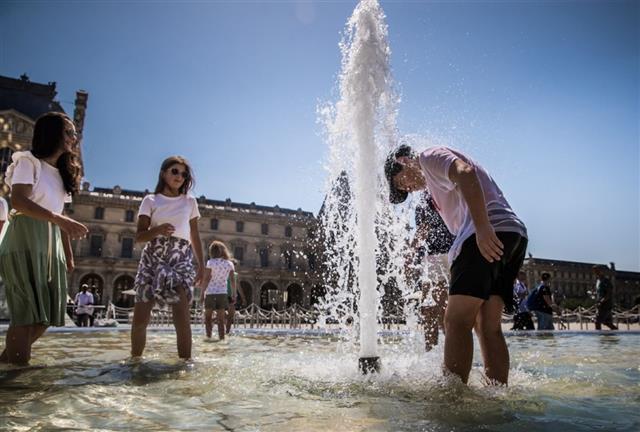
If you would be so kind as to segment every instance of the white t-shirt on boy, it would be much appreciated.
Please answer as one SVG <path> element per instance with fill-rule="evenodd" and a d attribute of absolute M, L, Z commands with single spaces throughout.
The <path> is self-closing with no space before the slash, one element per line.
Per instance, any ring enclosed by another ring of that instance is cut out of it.
<path fill-rule="evenodd" d="M 456 184 L 449 177 L 449 168 L 456 159 L 460 159 L 475 168 L 484 196 L 490 223 L 496 232 L 515 232 L 527 238 L 527 231 L 525 226 L 512 209 L 498 186 L 486 170 L 467 156 L 460 152 L 446 147 L 432 147 L 422 153 L 419 159 L 428 187 L 438 211 L 450 232 L 456 236 L 448 255 L 449 264 L 452 265 L 458 255 L 465 240 L 475 233 L 475 227 L 468 206 Z"/>
<path fill-rule="evenodd" d="M 190 220 L 200 217 L 197 201 L 193 196 L 185 194 L 174 197 L 169 197 L 162 194 L 149 194 L 144 197 L 139 209 L 138 216 L 148 216 L 151 220 L 150 228 L 152 228 L 167 223 L 172 224 L 175 230 L 172 236 L 184 239 L 190 242 Z"/>

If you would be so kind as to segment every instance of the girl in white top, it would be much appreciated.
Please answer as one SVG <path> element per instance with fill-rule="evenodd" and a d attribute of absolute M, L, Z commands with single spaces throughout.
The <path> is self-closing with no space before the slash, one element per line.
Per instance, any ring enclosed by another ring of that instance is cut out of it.
<path fill-rule="evenodd" d="M 66 272 L 71 272 L 74 267 L 71 239 L 86 237 L 87 227 L 62 214 L 65 202 L 70 202 L 70 196 L 78 191 L 81 175 L 79 160 L 77 156 L 77 134 L 73 123 L 64 113 L 50 112 L 39 117 L 35 123 L 31 151 L 17 152 L 12 155 L 13 162 L 7 169 L 5 180 L 11 188 L 11 198 L 13 209 L 5 233 L 0 242 L 0 275 L 4 280 L 11 322 L 6 335 L 6 349 L 0 356 L 0 361 L 16 364 L 27 364 L 31 356 L 31 345 L 51 326 L 63 326 L 66 312 L 67 288 Z"/>
<path fill-rule="evenodd" d="M 200 216 L 196 199 L 189 193 L 193 183 L 193 174 L 187 160 L 179 156 L 173 156 L 166 159 L 162 164 L 157 185 L 154 194 L 147 195 L 142 201 L 139 212 L 136 241 L 146 243 L 142 253 L 134 286 L 136 293 L 133 322 L 131 332 L 131 354 L 134 359 L 142 356 L 146 343 L 146 330 L 154 304 L 171 305 L 174 325 L 176 330 L 178 356 L 183 359 L 191 359 L 191 345 L 190 306 L 193 295 L 193 286 L 202 280 L 203 268 L 202 247 L 198 229 L 198 220 Z M 196 263 L 194 268 L 194 254 Z"/>
<path fill-rule="evenodd" d="M 213 241 L 209 248 L 209 252 L 210 258 L 207 262 L 206 269 L 202 285 L 201 302 L 204 301 L 205 305 L 205 325 L 207 338 L 211 338 L 212 330 L 212 318 L 213 310 L 216 310 L 216 319 L 218 327 L 218 333 L 220 341 L 225 338 L 225 332 L 226 320 L 225 316 L 229 303 L 227 285 L 230 282 L 232 294 L 236 292 L 236 282 L 233 276 L 235 268 L 228 250 L 225 244 L 219 241 Z"/>

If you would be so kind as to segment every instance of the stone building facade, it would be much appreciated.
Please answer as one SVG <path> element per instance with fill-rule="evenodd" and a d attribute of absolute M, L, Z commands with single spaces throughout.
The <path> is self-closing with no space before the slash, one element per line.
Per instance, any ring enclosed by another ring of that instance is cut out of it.
<path fill-rule="evenodd" d="M 199 226 L 206 257 L 206 247 L 213 239 L 225 242 L 237 260 L 241 289 L 248 304 L 254 303 L 266 308 L 280 309 L 295 304 L 309 308 L 313 287 L 319 284 L 315 269 L 315 254 L 309 236 L 317 222 L 313 214 L 305 211 L 233 202 L 229 199 L 222 201 L 200 197 L 198 201 L 201 215 Z M 120 187 L 91 189 L 86 183 L 67 210 L 74 218 L 88 226 L 90 230 L 88 238 L 73 243 L 76 269 L 70 276 L 70 295 L 75 295 L 81 283 L 87 283 L 98 292 L 101 304 L 111 301 L 122 306 L 131 306 L 134 298 L 121 293 L 132 288 L 142 247 L 134 242 L 138 207 L 146 192 L 124 190 Z M 30 150 L 35 120 L 42 114 L 49 111 L 65 112 L 57 99 L 56 82 L 44 84 L 32 82 L 25 74 L 18 79 L 0 76 L 0 196 L 7 196 L 9 191 L 4 182 L 4 174 L 14 151 Z M 86 91 L 78 90 L 76 94 L 73 118 L 81 142 L 88 97 Z M 0 285 L 0 316 L 5 292 Z"/>
<path fill-rule="evenodd" d="M 266 309 L 279 309 L 296 304 L 306 308 L 310 306 L 313 287 L 319 283 L 315 270 L 315 251 L 310 247 L 309 234 L 314 232 L 315 218 L 311 212 L 233 202 L 229 199 L 222 201 L 198 197 L 200 216 L 199 227 L 206 260 L 208 244 L 214 240 L 224 241 L 238 262 L 239 283 L 247 304 L 254 303 Z M 143 244 L 134 242 L 138 209 L 143 197 L 147 192 L 124 190 L 117 186 L 113 188 L 90 188 L 86 183 L 67 210 L 73 218 L 87 225 L 90 229 L 87 238 L 73 243 L 76 268 L 70 279 L 71 292 L 75 293 L 81 284 L 86 283 L 99 294 L 100 301 L 103 305 L 110 301 L 119 306 L 126 307 L 133 305 L 133 297 L 121 294 L 132 288 Z"/>
<path fill-rule="evenodd" d="M 592 270 L 595 263 L 574 262 L 530 257 L 524 261 L 523 268 L 527 275 L 527 284 L 529 288 L 535 287 L 540 280 L 542 273 L 547 272 L 551 275 L 550 285 L 556 296 L 556 301 L 561 301 L 571 308 L 578 304 L 587 305 L 594 302 L 595 294 L 595 286 L 596 280 Z M 614 286 L 614 303 L 623 308 L 631 308 L 640 296 L 640 272 L 617 271 L 613 262 L 609 264 L 609 276 Z"/>
<path fill-rule="evenodd" d="M 31 148 L 31 142 L 35 120 L 41 115 L 50 111 L 65 112 L 61 105 L 56 99 L 57 94 L 55 81 L 44 84 L 31 82 L 27 75 L 23 75 L 18 79 L 0 76 L 0 195 L 7 196 L 8 188 L 4 181 L 4 174 L 11 161 L 12 152 L 28 150 Z M 79 137 L 81 143 L 85 114 L 89 95 L 84 90 L 77 90 L 73 117 Z"/>

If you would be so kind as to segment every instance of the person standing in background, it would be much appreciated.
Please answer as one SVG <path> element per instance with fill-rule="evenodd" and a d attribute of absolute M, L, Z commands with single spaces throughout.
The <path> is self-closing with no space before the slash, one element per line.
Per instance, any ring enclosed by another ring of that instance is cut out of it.
<path fill-rule="evenodd" d="M 597 312 L 595 322 L 595 326 L 596 330 L 601 330 L 602 323 L 612 330 L 617 330 L 618 328 L 613 322 L 613 316 L 612 312 L 613 304 L 613 287 L 610 280 L 606 277 L 607 267 L 602 265 L 597 265 L 593 267 L 593 272 L 596 277 L 596 304 Z"/>
<path fill-rule="evenodd" d="M 514 299 L 516 303 L 516 311 L 514 314 L 514 324 L 511 330 L 534 330 L 535 328 L 529 311 L 526 304 L 526 300 L 529 294 L 528 289 L 525 282 L 526 278 L 525 272 L 520 271 L 514 283 Z"/>

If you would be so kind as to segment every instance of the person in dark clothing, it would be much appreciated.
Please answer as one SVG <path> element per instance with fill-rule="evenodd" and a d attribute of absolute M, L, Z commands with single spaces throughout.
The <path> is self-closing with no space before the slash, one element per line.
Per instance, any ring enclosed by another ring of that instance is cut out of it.
<path fill-rule="evenodd" d="M 545 272 L 541 274 L 541 280 L 538 286 L 527 301 L 527 305 L 529 310 L 533 311 L 537 318 L 538 322 L 538 330 L 554 330 L 553 319 L 553 308 L 554 306 L 551 289 L 549 283 L 551 276 L 549 273 Z"/>
<path fill-rule="evenodd" d="M 415 212 L 416 232 L 412 244 L 413 251 L 411 277 L 421 291 L 423 299 L 420 310 L 422 314 L 425 340 L 425 350 L 429 351 L 438 344 L 439 330 L 444 330 L 444 316 L 447 300 L 448 278 L 448 266 L 446 255 L 450 248 L 454 238 L 447 228 L 437 211 L 431 195 L 425 190 Z M 426 265 L 427 272 L 423 271 Z"/>
<path fill-rule="evenodd" d="M 526 302 L 529 293 L 525 282 L 526 280 L 526 272 L 520 271 L 514 283 L 514 299 L 516 303 L 516 311 L 514 314 L 514 324 L 511 330 L 534 330 L 534 325 L 531 316 L 531 314 L 527 307 Z"/>
<path fill-rule="evenodd" d="M 613 306 L 613 287 L 609 279 L 606 277 L 607 267 L 602 265 L 597 265 L 593 267 L 594 274 L 596 277 L 596 294 L 597 304 L 596 302 L 597 313 L 595 321 L 595 326 L 596 330 L 601 330 L 602 323 L 612 330 L 617 330 L 618 328 L 613 322 L 612 308 Z"/>

